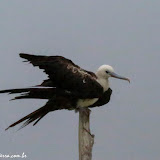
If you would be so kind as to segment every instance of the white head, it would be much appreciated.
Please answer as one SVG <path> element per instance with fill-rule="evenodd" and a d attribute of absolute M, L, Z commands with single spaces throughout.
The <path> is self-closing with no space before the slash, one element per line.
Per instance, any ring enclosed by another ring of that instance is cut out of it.
<path fill-rule="evenodd" d="M 99 67 L 96 73 L 97 77 L 100 78 L 107 79 L 107 81 L 109 77 L 112 77 L 120 79 L 126 80 L 130 82 L 130 80 L 128 78 L 124 77 L 121 76 L 115 73 L 114 74 L 114 70 L 112 66 L 108 65 L 103 65 Z"/>

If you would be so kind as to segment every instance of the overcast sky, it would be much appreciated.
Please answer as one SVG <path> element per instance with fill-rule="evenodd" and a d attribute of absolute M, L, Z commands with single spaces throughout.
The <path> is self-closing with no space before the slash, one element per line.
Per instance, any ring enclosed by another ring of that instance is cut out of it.
<path fill-rule="evenodd" d="M 93 160 L 160 160 L 160 98 L 159 94 L 160 84 L 160 76 L 159 72 L 160 68 L 160 0 L 136 0 L 132 1 L 128 0 L 83 0 L 79 1 L 75 0 L 11 0 L 4 0 L 0 2 L 0 89 L 17 88 L 32 86 L 40 83 L 47 77 L 41 70 L 23 62 L 19 57 L 19 52 L 44 55 L 61 55 L 73 60 L 75 63 L 88 70 L 96 71 L 99 66 L 103 64 L 108 64 L 112 65 L 117 73 L 131 79 L 131 84 L 123 81 L 110 78 L 110 84 L 113 91 L 110 103 L 102 107 L 93 109 L 91 115 L 91 130 L 95 137 L 95 142 L 93 150 Z M 58 111 L 49 114 L 45 117 L 34 127 L 30 125 L 20 131 L 16 131 L 20 126 L 4 131 L 9 125 L 43 105 L 47 101 L 41 100 L 29 100 L 9 101 L 13 96 L 4 95 L 0 95 L 0 104 L 1 108 L 0 117 L 0 154 L 20 154 L 24 152 L 28 156 L 27 160 L 42 160 L 46 159 L 67 160 L 74 160 L 78 159 L 78 115 L 71 111 Z"/>

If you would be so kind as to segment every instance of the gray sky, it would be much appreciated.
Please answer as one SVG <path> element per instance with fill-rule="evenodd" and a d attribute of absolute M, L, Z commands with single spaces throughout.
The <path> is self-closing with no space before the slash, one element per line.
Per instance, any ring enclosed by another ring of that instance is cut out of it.
<path fill-rule="evenodd" d="M 93 151 L 93 160 L 153 160 L 160 160 L 160 109 L 159 88 L 160 76 L 159 71 L 160 67 L 159 63 L 160 57 L 160 0 L 136 0 L 132 1 L 126 0 L 114 0 L 110 1 L 106 0 L 83 0 L 79 1 L 75 0 L 13 0 L 15 1 L 6 0 L 0 2 L 0 89 L 28 87 L 42 82 L 47 76 L 37 68 L 33 68 L 31 65 L 23 63 L 18 54 L 20 52 L 25 52 L 34 54 L 51 55 L 61 55 L 71 59 L 77 64 L 86 69 L 94 71 L 102 64 L 109 64 L 113 66 L 116 72 L 122 75 L 130 77 L 131 85 L 124 81 L 113 79 L 109 79 L 113 92 L 110 103 L 102 107 L 98 108 L 92 109 L 91 120 L 91 130 L 95 137 L 95 143 Z M 33 127 L 31 125 L 17 132 L 19 126 L 5 132 L 4 129 L 13 122 L 17 120 L 43 105 L 46 101 L 38 100 L 30 100 L 8 101 L 14 96 L 9 96 L 5 95 L 0 95 L 0 104 L 1 108 L 0 117 L 0 153 L 5 154 L 21 154 L 23 151 L 31 160 L 58 159 L 74 160 L 78 158 L 78 115 L 70 111 L 59 111 L 51 113 L 41 120 L 37 126 Z"/>

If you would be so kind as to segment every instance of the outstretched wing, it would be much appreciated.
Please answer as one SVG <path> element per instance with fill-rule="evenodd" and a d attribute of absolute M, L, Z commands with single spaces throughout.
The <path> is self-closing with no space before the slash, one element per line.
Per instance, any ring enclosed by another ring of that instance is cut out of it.
<path fill-rule="evenodd" d="M 29 61 L 29 62 L 33 64 L 33 66 L 38 66 L 40 69 L 44 69 L 45 73 L 48 74 L 49 78 L 52 82 L 52 86 L 53 85 L 56 87 L 70 91 L 74 91 L 72 92 L 77 93 L 83 98 L 95 98 L 99 97 L 103 94 L 103 90 L 102 86 L 95 80 L 97 79 L 96 75 L 92 72 L 87 71 L 74 64 L 72 61 L 61 56 L 43 56 L 31 55 L 23 53 L 20 53 L 20 57 L 25 59 Z"/>

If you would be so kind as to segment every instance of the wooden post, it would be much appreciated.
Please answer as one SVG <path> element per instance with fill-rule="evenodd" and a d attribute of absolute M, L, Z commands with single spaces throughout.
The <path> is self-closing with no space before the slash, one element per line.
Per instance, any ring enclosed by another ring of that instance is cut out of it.
<path fill-rule="evenodd" d="M 82 108 L 84 109 L 79 109 L 79 160 L 91 160 L 92 158 L 92 149 L 94 142 L 94 134 L 93 136 L 90 132 L 90 113 L 91 111 L 87 108 Z"/>

